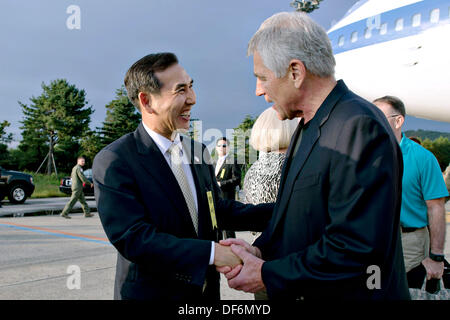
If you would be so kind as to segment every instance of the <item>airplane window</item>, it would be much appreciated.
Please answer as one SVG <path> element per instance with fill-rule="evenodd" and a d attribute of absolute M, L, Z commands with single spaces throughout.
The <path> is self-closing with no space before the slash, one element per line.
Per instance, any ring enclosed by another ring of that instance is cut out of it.
<path fill-rule="evenodd" d="M 387 23 L 383 23 L 380 28 L 380 35 L 383 35 L 387 33 Z"/>
<path fill-rule="evenodd" d="M 367 39 L 371 38 L 371 30 L 370 28 L 366 28 L 365 30 L 364 37 Z"/>
<path fill-rule="evenodd" d="M 344 45 L 344 36 L 340 36 L 338 42 L 338 46 L 341 47 Z"/>
<path fill-rule="evenodd" d="M 412 26 L 415 27 L 420 26 L 421 22 L 421 14 L 415 14 L 412 19 Z"/>
<path fill-rule="evenodd" d="M 356 31 L 352 33 L 351 36 L 351 41 L 352 43 L 356 42 L 358 38 L 357 33 Z"/>
<path fill-rule="evenodd" d="M 403 19 L 401 18 L 397 20 L 396 19 L 395 30 L 397 31 L 401 31 L 403 28 Z"/>
<path fill-rule="evenodd" d="M 430 22 L 435 23 L 439 22 L 439 9 L 435 9 L 431 11 L 430 16 Z"/>

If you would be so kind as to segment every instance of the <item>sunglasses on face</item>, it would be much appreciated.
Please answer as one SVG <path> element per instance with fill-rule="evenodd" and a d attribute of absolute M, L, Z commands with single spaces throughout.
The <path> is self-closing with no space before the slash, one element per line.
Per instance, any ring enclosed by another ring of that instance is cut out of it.
<path fill-rule="evenodd" d="M 225 144 L 221 145 L 217 145 L 217 147 L 221 147 L 225 148 L 228 146 Z"/>

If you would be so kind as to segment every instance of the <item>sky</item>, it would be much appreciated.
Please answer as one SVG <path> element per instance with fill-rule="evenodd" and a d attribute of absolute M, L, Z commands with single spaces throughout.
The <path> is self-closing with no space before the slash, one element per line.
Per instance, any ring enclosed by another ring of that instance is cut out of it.
<path fill-rule="evenodd" d="M 42 93 L 41 84 L 62 78 L 86 91 L 88 103 L 95 111 L 91 118 L 91 129 L 101 126 L 106 114 L 105 105 L 115 98 L 115 90 L 122 85 L 125 73 L 134 62 L 150 53 L 166 51 L 174 52 L 178 56 L 180 63 L 194 80 L 194 86 L 197 96 L 197 103 L 192 110 L 192 117 L 202 120 L 203 140 L 208 129 L 215 128 L 216 135 L 225 135 L 227 129 L 235 128 L 248 115 L 255 117 L 269 106 L 262 97 L 256 97 L 252 58 L 245 55 L 248 41 L 264 20 L 277 12 L 294 10 L 290 5 L 291 0 L 233 0 L 223 1 L 201 0 L 42 0 L 38 1 L 20 0 L 1 0 L 0 7 L 0 122 L 7 120 L 12 124 L 5 131 L 14 134 L 15 141 L 9 147 L 16 147 L 20 139 L 22 112 L 18 101 L 29 105 L 29 99 Z M 343 16 L 357 0 L 324 0 L 319 8 L 310 16 L 327 30 Z M 450 132 L 450 124 L 408 117 L 404 129 L 423 129 Z M 68 11 L 72 5 L 79 6 L 79 30 L 73 17 L 74 11 Z"/>

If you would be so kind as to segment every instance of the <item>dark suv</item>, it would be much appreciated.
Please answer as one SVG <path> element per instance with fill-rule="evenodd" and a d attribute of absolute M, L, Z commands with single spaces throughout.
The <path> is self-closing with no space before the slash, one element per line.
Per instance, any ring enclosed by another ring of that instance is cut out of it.
<path fill-rule="evenodd" d="M 60 191 L 68 195 L 72 195 L 71 185 L 72 181 L 70 176 L 67 176 L 62 179 L 61 180 L 59 188 Z M 85 185 L 85 183 L 83 183 L 83 191 L 85 196 L 94 196 L 94 188 L 93 188 L 89 185 Z M 87 169 L 82 172 L 91 183 L 93 182 L 92 175 L 92 169 Z"/>
<path fill-rule="evenodd" d="M 0 202 L 6 195 L 10 202 L 18 204 L 24 203 L 27 198 L 31 196 L 34 191 L 35 187 L 32 175 L 16 171 L 6 170 L 0 167 Z"/>

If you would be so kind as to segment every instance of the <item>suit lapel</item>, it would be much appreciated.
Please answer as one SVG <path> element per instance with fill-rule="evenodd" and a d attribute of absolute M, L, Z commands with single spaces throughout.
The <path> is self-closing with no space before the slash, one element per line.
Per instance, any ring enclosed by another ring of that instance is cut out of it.
<path fill-rule="evenodd" d="M 280 182 L 280 191 L 277 197 L 276 207 L 274 209 L 274 219 L 272 226 L 272 233 L 275 231 L 276 227 L 285 213 L 294 185 L 315 145 L 321 134 L 320 129 L 327 121 L 333 109 L 343 95 L 349 91 L 343 81 L 339 80 L 334 88 L 322 104 L 314 117 L 310 121 L 308 125 L 308 129 L 304 129 L 302 135 L 302 139 L 296 155 L 292 154 L 295 147 L 295 139 L 292 140 L 288 149 L 286 161 L 283 166 L 282 179 Z M 286 169 L 288 156 L 293 157 L 290 166 Z"/>
<path fill-rule="evenodd" d="M 302 139 L 297 154 L 293 156 L 290 166 L 286 175 L 284 184 L 283 188 L 284 192 L 279 195 L 280 199 L 277 212 L 278 212 L 275 222 L 274 227 L 277 225 L 284 213 L 291 195 L 293 186 L 298 176 L 310 154 L 316 142 L 320 136 L 320 127 L 310 127 L 314 123 L 310 123 L 308 130 L 304 130 L 302 134 Z"/>
<path fill-rule="evenodd" d="M 293 151 L 295 149 L 295 145 L 302 127 L 301 123 L 299 123 L 293 135 L 291 140 L 287 151 L 285 160 L 283 164 L 280 182 L 280 186 L 279 191 L 276 199 L 280 199 L 283 190 L 285 185 L 285 183 L 288 167 L 292 163 Z"/>
<path fill-rule="evenodd" d="M 172 205 L 183 223 L 191 224 L 193 233 L 195 234 L 195 229 L 192 222 L 187 205 L 180 187 L 169 165 L 158 147 L 145 130 L 141 122 L 134 134 L 139 155 L 139 159 L 142 165 L 149 174 L 155 178 L 155 180 L 159 185 L 160 192 L 169 198 L 168 206 Z M 148 190 L 152 190 L 150 186 Z"/>

